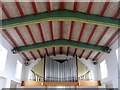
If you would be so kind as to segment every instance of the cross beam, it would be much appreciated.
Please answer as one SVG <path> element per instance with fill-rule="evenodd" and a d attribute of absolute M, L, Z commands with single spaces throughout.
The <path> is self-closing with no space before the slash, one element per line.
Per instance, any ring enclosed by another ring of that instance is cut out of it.
<path fill-rule="evenodd" d="M 107 17 L 102 17 L 95 15 L 91 14 L 87 15 L 83 13 L 79 12 L 74 13 L 74 12 L 67 10 L 62 11 L 60 10 L 55 10 L 57 11 L 52 11 L 49 13 L 45 12 L 43 13 L 39 13 L 36 17 L 34 14 L 25 16 L 24 20 L 22 17 L 17 17 L 10 20 L 1 20 L 0 23 L 0 28 L 2 29 L 6 28 L 19 26 L 24 25 L 33 24 L 45 21 L 76 21 L 84 23 L 88 23 L 97 25 L 101 25 L 111 27 L 118 27 L 116 28 L 120 27 L 119 23 L 120 21 L 120 19 L 115 19 L 115 20 L 111 18 Z"/>
<path fill-rule="evenodd" d="M 13 53 L 17 53 L 21 52 L 30 51 L 35 49 L 44 48 L 57 46 L 55 47 L 64 47 L 62 46 L 67 47 L 69 47 L 80 48 L 94 50 L 96 51 L 109 53 L 110 52 L 110 48 L 109 47 L 105 47 L 97 45 L 89 44 L 81 42 L 73 41 L 69 41 L 65 39 L 61 40 L 57 39 L 59 40 L 53 40 L 55 41 L 49 40 L 51 41 L 47 41 L 44 43 L 40 42 L 40 43 L 33 44 L 26 46 L 22 46 L 15 48 L 11 51 L 13 51 Z"/>

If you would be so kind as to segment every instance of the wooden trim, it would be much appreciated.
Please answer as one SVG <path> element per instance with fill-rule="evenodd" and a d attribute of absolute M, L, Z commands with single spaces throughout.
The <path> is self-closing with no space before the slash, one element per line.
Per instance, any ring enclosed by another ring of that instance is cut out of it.
<path fill-rule="evenodd" d="M 88 81 L 82 80 L 84 81 L 74 82 L 47 82 L 33 81 L 22 81 L 21 87 L 22 86 L 46 86 L 44 87 L 49 86 L 101 86 L 101 82 L 99 81 Z"/>
<path fill-rule="evenodd" d="M 78 82 L 44 82 L 44 84 L 42 85 L 47 86 L 77 86 L 78 84 Z"/>
<path fill-rule="evenodd" d="M 77 54 L 76 56 L 76 72 L 77 82 L 78 80 L 78 63 Z"/>
<path fill-rule="evenodd" d="M 22 81 L 21 86 L 43 86 L 43 82 L 37 81 Z"/>
<path fill-rule="evenodd" d="M 79 81 L 79 86 L 101 86 L 101 82 L 99 81 L 86 81 L 82 80 L 84 81 Z"/>

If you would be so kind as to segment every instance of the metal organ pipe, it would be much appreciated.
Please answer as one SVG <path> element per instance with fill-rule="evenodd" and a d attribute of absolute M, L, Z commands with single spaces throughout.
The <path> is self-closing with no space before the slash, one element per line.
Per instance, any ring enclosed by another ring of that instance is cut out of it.
<path fill-rule="evenodd" d="M 48 82 L 75 82 L 77 80 L 76 69 L 77 71 L 76 66 L 76 57 L 74 57 L 70 59 L 66 60 L 61 60 L 63 59 L 59 60 L 56 60 L 51 58 L 47 56 L 46 58 L 45 67 L 45 81 Z"/>

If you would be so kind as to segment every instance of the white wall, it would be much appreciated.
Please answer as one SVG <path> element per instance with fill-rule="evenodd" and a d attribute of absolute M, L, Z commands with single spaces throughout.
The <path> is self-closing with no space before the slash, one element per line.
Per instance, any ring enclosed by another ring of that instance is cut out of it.
<path fill-rule="evenodd" d="M 24 82 L 25 81 L 29 80 L 29 74 L 32 69 L 41 59 L 42 58 L 39 58 L 35 60 L 30 60 L 29 63 L 30 65 L 24 67 L 24 71 L 23 76 L 25 77 L 22 78 Z"/>
<path fill-rule="evenodd" d="M 92 61 L 92 60 L 89 59 L 87 60 L 83 58 L 80 59 L 79 57 L 78 60 L 80 60 L 84 65 L 88 67 L 88 68 L 91 72 L 92 80 L 98 80 L 98 70 L 97 72 L 98 68 L 97 70 L 97 65 L 94 65 Z"/>
<path fill-rule="evenodd" d="M 7 78 L 8 83 L 7 81 L 6 83 L 6 87 L 9 88 L 11 80 L 17 82 L 17 83 L 21 83 L 22 77 L 21 75 L 21 80 L 19 80 L 15 78 L 16 66 L 17 60 L 19 60 L 23 65 L 23 69 L 24 67 L 24 62 L 23 58 L 19 55 L 17 54 L 13 54 L 11 50 L 12 49 L 14 48 L 5 40 L 5 37 L 4 39 L 0 33 L 0 43 L 6 50 L 7 48 L 8 53 L 7 56 L 5 68 L 4 72 L 0 72 L 0 76 L 2 76 L 6 78 Z"/>
<path fill-rule="evenodd" d="M 110 82 L 112 82 L 113 86 L 113 88 L 118 88 L 118 61 L 116 55 L 116 50 L 118 47 L 118 41 L 116 41 L 110 48 L 113 50 L 109 53 L 111 54 L 106 54 L 102 55 L 98 61 L 98 71 L 101 71 L 100 70 L 100 63 L 104 60 L 106 60 L 108 72 L 108 77 L 104 79 L 101 78 L 101 73 L 99 72 L 99 78 L 103 83 L 104 84 Z"/>

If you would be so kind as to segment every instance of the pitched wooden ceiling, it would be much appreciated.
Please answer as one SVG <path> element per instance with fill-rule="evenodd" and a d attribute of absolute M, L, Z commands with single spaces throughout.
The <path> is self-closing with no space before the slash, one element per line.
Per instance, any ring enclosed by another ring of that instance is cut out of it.
<path fill-rule="evenodd" d="M 119 34 L 119 28 L 115 27 L 108 27 L 100 25 L 85 23 L 74 21 L 65 20 L 63 21 L 54 21 L 50 20 L 52 21 L 47 21 L 25 25 L 18 26 L 14 27 L 4 28 L 3 31 L 3 35 L 9 42 L 13 47 L 25 46 L 42 42 L 44 42 L 57 39 L 66 39 L 71 41 L 72 40 L 80 42 L 82 42 L 90 44 L 105 46 L 105 47 L 109 46 L 118 38 Z M 120 12 L 120 8 L 118 7 L 119 3 L 117 2 L 2 2 L 2 5 L 0 5 L 2 12 L 0 15 L 3 18 L 0 18 L 1 20 L 5 20 L 7 19 L 11 20 L 17 17 L 21 17 L 24 19 L 28 15 L 35 14 L 34 18 L 35 17 L 40 13 L 48 12 L 49 13 L 56 10 L 60 10 L 64 13 L 64 10 L 69 10 L 75 12 L 73 13 L 80 12 L 84 13 L 88 15 L 94 14 L 100 17 L 107 17 L 111 18 L 115 20 L 120 18 L 119 16 Z M 39 48 L 41 49 L 26 51 L 28 52 L 20 52 L 20 55 L 26 60 L 36 59 L 40 57 L 42 58 L 45 55 L 52 55 L 61 54 L 72 55 L 76 55 L 81 58 L 91 59 L 96 60 L 103 54 L 102 52 L 86 49 L 82 49 L 74 47 L 66 46 L 62 46 L 58 47 L 54 46 L 53 47 Z"/>

